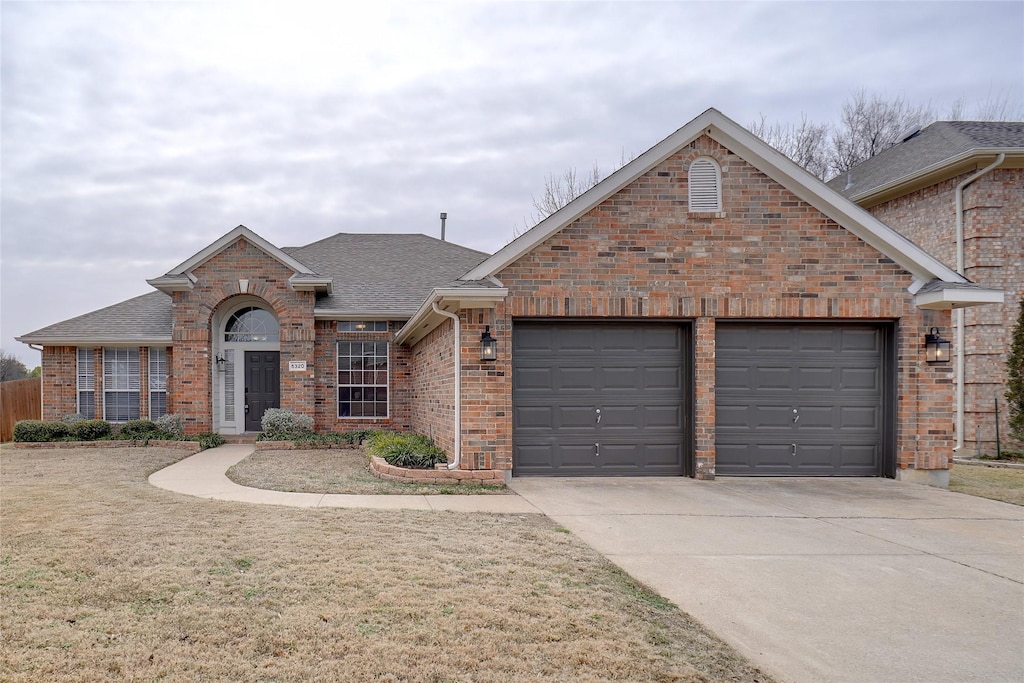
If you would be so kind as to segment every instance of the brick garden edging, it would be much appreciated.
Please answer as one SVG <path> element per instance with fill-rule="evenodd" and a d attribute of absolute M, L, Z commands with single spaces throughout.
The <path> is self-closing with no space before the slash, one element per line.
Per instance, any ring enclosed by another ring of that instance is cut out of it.
<path fill-rule="evenodd" d="M 483 484 L 501 486 L 505 486 L 504 472 L 500 470 L 449 470 L 443 465 L 439 465 L 434 469 L 407 469 L 390 465 L 382 458 L 373 455 L 370 460 L 370 470 L 377 477 L 384 480 L 403 483 L 473 485 L 479 485 Z"/>
<path fill-rule="evenodd" d="M 196 454 L 202 450 L 198 442 L 190 441 L 155 440 L 144 441 L 140 440 L 116 440 L 108 441 L 98 440 L 96 441 L 65 441 L 43 442 L 13 442 L 5 444 L 5 447 L 30 450 L 35 449 L 66 449 L 94 447 L 99 448 L 115 448 L 156 447 L 171 448 L 191 451 Z"/>

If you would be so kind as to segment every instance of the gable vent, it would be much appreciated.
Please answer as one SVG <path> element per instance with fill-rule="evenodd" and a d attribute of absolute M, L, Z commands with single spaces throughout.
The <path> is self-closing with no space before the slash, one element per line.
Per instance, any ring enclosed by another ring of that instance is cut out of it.
<path fill-rule="evenodd" d="M 717 163 L 712 159 L 705 157 L 700 157 L 691 163 L 688 174 L 689 212 L 722 212 L 721 191 L 721 172 Z"/>

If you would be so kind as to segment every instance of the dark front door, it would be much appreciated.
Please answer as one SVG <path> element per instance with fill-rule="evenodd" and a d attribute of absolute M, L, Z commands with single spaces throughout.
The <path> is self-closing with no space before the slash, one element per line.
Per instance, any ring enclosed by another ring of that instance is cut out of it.
<path fill-rule="evenodd" d="M 245 356 L 245 431 L 262 431 L 261 419 L 266 409 L 280 407 L 280 366 L 279 351 L 246 351 Z"/>
<path fill-rule="evenodd" d="M 573 322 L 516 322 L 513 334 L 513 470 L 516 475 L 604 476 L 619 475 L 684 475 L 690 448 L 687 431 L 687 388 L 689 384 L 689 329 L 679 324 L 636 322 L 585 323 Z"/>

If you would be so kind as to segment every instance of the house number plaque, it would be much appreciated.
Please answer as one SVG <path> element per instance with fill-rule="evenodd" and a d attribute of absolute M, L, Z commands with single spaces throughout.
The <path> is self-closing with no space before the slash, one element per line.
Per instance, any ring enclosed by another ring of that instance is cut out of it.
<path fill-rule="evenodd" d="M 307 361 L 289 361 L 289 371 L 294 372 L 299 372 L 306 371 L 307 367 Z"/>

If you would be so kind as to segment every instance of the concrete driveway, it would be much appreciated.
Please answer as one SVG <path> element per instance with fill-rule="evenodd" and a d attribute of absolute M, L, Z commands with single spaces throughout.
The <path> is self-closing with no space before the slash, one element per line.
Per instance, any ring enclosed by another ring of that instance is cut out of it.
<path fill-rule="evenodd" d="M 680 478 L 559 479 L 555 478 L 515 478 L 511 488 L 639 580 L 690 613 L 763 668 L 783 681 L 930 682 L 955 681 L 1024 682 L 1024 508 L 894 480 L 722 478 L 710 483 Z"/>

